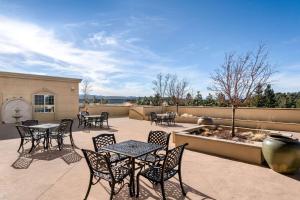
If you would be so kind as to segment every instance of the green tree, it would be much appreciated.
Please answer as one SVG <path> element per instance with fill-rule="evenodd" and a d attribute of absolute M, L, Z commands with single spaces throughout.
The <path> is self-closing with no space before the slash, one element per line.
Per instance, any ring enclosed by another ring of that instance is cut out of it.
<path fill-rule="evenodd" d="M 191 94 L 189 93 L 187 93 L 185 101 L 185 105 L 189 106 L 193 105 L 193 98 Z"/>
<path fill-rule="evenodd" d="M 258 107 L 264 107 L 265 105 L 265 101 L 263 92 L 263 88 L 262 85 L 258 85 L 255 91 L 254 97 L 252 99 L 250 103 L 251 106 Z"/>
<path fill-rule="evenodd" d="M 264 91 L 264 97 L 265 103 L 265 107 L 272 108 L 276 107 L 276 99 L 275 94 L 273 89 L 272 89 L 270 84 L 269 83 Z"/>

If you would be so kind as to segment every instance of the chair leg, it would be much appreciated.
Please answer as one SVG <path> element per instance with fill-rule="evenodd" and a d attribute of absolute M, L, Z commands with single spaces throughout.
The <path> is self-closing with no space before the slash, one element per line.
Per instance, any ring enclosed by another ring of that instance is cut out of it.
<path fill-rule="evenodd" d="M 24 139 L 22 137 L 21 140 L 20 145 L 17 151 L 18 153 L 20 151 L 21 147 L 23 148 Z"/>
<path fill-rule="evenodd" d="M 73 134 L 70 134 L 70 138 L 71 146 L 74 147 L 74 141 L 72 135 Z"/>
<path fill-rule="evenodd" d="M 137 185 L 136 198 L 140 197 L 139 196 L 139 192 L 140 182 L 139 183 L 140 174 L 137 175 L 137 179 L 136 182 L 137 180 Z"/>
<path fill-rule="evenodd" d="M 29 153 L 31 153 L 35 146 L 34 145 L 34 139 L 32 139 L 32 145 L 30 151 L 29 149 Z"/>
<path fill-rule="evenodd" d="M 90 176 L 90 179 L 88 189 L 86 194 L 84 200 L 86 200 L 89 194 L 91 188 L 93 177 L 92 173 Z"/>
<path fill-rule="evenodd" d="M 164 181 L 163 181 L 159 184 L 161 185 L 161 189 L 163 200 L 166 200 L 164 186 Z"/>
<path fill-rule="evenodd" d="M 182 180 L 181 171 L 178 172 L 179 178 L 179 180 L 182 192 L 183 195 L 186 196 L 186 192 L 184 190 Z"/>
<path fill-rule="evenodd" d="M 113 199 L 114 191 L 115 184 L 113 182 L 111 185 L 111 189 L 110 200 L 112 200 Z"/>

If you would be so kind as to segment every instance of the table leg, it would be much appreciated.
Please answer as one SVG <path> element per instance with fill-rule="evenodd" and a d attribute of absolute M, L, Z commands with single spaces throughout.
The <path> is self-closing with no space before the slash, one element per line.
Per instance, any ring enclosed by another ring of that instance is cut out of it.
<path fill-rule="evenodd" d="M 46 148 L 48 151 L 49 147 L 49 141 L 50 143 L 49 139 L 50 131 L 48 128 L 46 131 Z"/>
<path fill-rule="evenodd" d="M 131 181 L 130 186 L 131 184 L 130 188 L 131 186 L 132 195 L 135 196 L 135 178 L 134 180 L 135 172 L 135 158 L 131 158 L 132 170 L 131 176 L 130 180 L 131 178 L 130 183 Z"/>

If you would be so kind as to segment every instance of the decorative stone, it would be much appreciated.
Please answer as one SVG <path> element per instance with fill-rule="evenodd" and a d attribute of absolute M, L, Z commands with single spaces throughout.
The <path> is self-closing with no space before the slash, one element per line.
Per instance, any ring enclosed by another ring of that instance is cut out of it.
<path fill-rule="evenodd" d="M 197 122 L 198 125 L 213 125 L 214 123 L 213 124 L 213 119 L 209 117 L 200 117 Z"/>

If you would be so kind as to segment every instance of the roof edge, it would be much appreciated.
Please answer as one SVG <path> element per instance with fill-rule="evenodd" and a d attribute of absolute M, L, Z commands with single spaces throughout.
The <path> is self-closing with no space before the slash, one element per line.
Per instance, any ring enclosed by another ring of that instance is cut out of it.
<path fill-rule="evenodd" d="M 76 82 L 80 83 L 82 80 L 83 79 L 74 78 L 64 77 L 60 77 L 44 75 L 28 74 L 24 73 L 8 72 L 4 71 L 0 71 L 0 77 L 20 78 L 23 79 L 33 79 L 40 80 L 57 81 L 72 82 Z"/>

